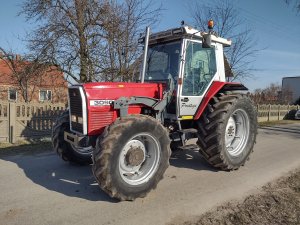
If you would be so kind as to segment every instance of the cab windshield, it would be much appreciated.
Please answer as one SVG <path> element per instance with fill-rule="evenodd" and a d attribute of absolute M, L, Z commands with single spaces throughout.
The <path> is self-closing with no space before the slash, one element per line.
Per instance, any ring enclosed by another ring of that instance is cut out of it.
<path fill-rule="evenodd" d="M 165 80 L 169 78 L 170 76 L 173 77 L 174 81 L 176 81 L 178 77 L 179 65 L 179 60 L 181 43 L 179 40 L 178 42 L 166 43 L 157 45 L 149 46 L 149 48 L 147 58 L 147 64 L 146 69 L 145 80 L 151 81 L 152 80 Z"/>

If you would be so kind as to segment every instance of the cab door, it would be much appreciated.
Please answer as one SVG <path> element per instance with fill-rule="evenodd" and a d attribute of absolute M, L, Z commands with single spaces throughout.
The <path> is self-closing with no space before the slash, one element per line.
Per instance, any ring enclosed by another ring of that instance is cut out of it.
<path fill-rule="evenodd" d="M 179 90 L 178 107 L 179 105 L 178 113 L 180 118 L 192 119 L 197 110 L 197 109 L 214 78 L 217 72 L 216 55 L 216 50 L 214 45 L 210 48 L 202 48 L 202 43 L 199 41 L 185 40 L 184 46 L 183 55 L 184 60 L 182 62 L 181 73 L 182 85 L 180 85 Z"/>

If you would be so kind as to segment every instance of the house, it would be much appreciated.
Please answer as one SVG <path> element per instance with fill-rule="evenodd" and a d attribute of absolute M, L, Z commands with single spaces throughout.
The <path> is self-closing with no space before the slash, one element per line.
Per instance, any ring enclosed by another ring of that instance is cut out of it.
<path fill-rule="evenodd" d="M 36 103 L 40 102 L 55 103 L 67 103 L 67 82 L 64 78 L 63 72 L 59 70 L 59 67 L 51 65 L 40 64 L 38 65 L 33 62 L 23 60 L 17 55 L 13 61 L 6 60 L 4 57 L 0 58 L 0 100 L 7 100 L 17 102 L 32 102 Z"/>

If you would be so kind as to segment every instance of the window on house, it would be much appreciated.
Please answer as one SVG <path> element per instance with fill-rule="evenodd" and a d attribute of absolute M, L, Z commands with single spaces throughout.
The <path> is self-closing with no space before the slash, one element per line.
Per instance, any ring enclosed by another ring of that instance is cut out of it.
<path fill-rule="evenodd" d="M 50 90 L 40 90 L 39 99 L 41 101 L 51 101 L 52 99 L 52 91 Z"/>
<path fill-rule="evenodd" d="M 17 90 L 15 89 L 9 89 L 8 92 L 8 100 L 15 101 L 17 100 Z"/>

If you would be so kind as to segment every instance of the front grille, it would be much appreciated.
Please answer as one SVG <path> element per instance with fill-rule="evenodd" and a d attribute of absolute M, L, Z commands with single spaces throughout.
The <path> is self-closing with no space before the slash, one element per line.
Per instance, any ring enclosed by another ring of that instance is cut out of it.
<path fill-rule="evenodd" d="M 77 88 L 71 87 L 73 88 L 69 88 L 69 101 L 70 113 L 71 117 L 73 114 L 74 116 L 83 118 L 83 114 L 82 99 L 79 87 Z M 81 124 L 77 122 L 72 121 L 70 117 L 71 123 L 71 130 L 78 132 L 83 133 L 83 124 Z"/>
<path fill-rule="evenodd" d="M 92 112 L 89 114 L 90 122 L 89 126 L 89 130 L 93 131 L 97 131 L 97 130 L 105 128 L 105 127 L 113 122 L 113 111 L 108 111 L 100 112 L 102 111 L 98 111 L 96 112 Z"/>

